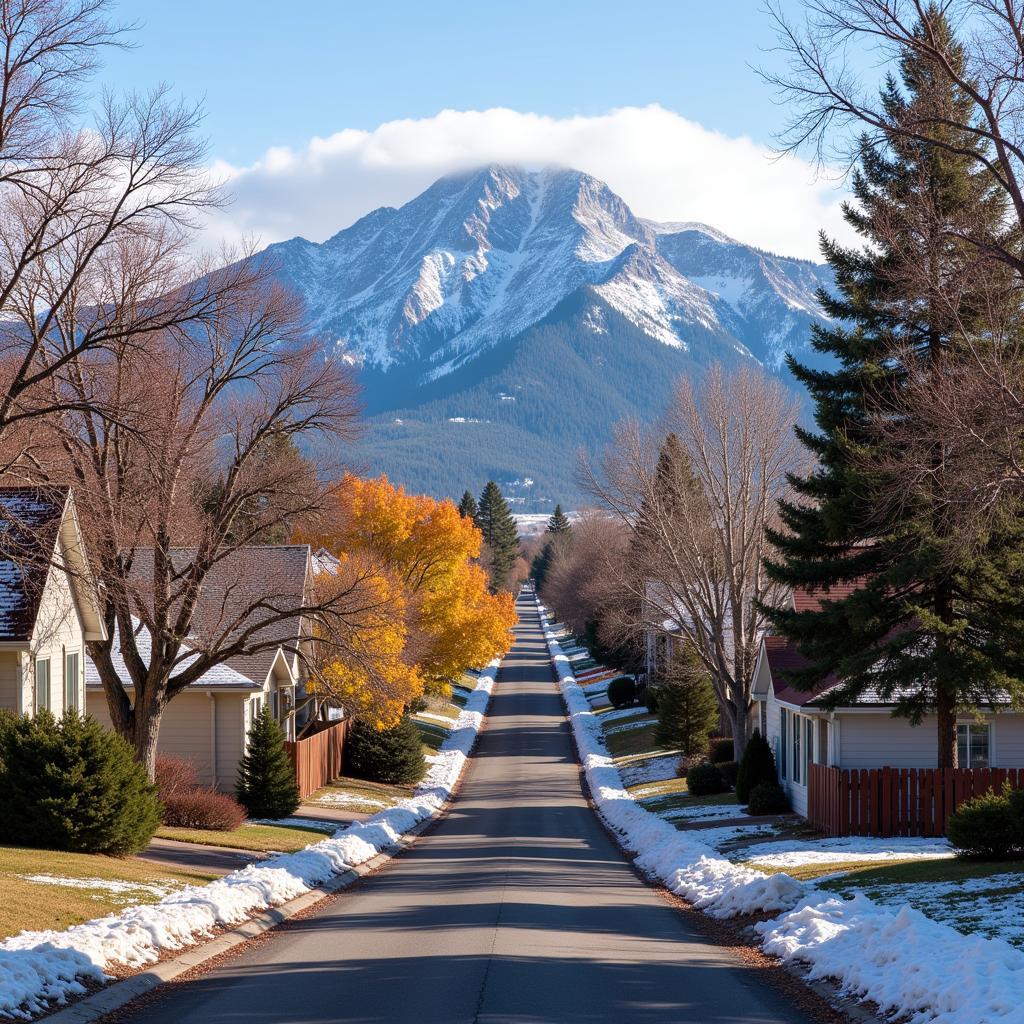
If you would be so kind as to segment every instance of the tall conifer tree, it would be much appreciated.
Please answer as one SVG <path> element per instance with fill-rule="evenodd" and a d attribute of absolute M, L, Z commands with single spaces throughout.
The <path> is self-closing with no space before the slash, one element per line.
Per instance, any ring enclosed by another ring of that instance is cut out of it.
<path fill-rule="evenodd" d="M 471 492 L 467 489 L 464 493 L 457 507 L 461 517 L 471 519 L 476 521 L 478 513 L 478 507 L 476 499 Z"/>
<path fill-rule="evenodd" d="M 783 506 L 786 530 L 771 537 L 780 555 L 767 569 L 780 583 L 819 592 L 820 611 L 776 610 L 771 618 L 813 664 L 792 681 L 807 688 L 832 671 L 843 681 L 828 701 L 842 705 L 871 689 L 915 721 L 933 710 L 938 717 L 938 765 L 949 767 L 957 761 L 956 712 L 986 703 L 1006 680 L 988 617 L 991 601 L 981 590 L 1018 558 L 1012 528 L 1004 538 L 980 538 L 971 566 L 948 559 L 941 504 L 920 493 L 892 501 L 898 482 L 889 477 L 884 436 L 872 421 L 881 400 L 889 415 L 909 415 L 898 403 L 909 372 L 940 373 L 944 362 L 962 354 L 964 330 L 984 335 L 983 306 L 970 271 L 977 272 L 977 252 L 959 240 L 960 227 L 983 228 L 995 236 L 1001 231 L 1002 205 L 979 161 L 982 154 L 972 139 L 938 127 L 961 153 L 885 131 L 883 139 L 862 139 L 859 166 L 852 183 L 856 203 L 845 206 L 844 218 L 866 242 L 858 251 L 823 240 L 824 255 L 835 273 L 837 296 L 820 296 L 831 323 L 814 329 L 813 348 L 832 357 L 835 369 L 815 369 L 790 359 L 790 368 L 814 398 L 817 430 L 799 430 L 800 438 L 818 460 L 817 469 L 794 482 L 802 500 Z M 971 98 L 955 90 L 914 51 L 903 56 L 899 81 L 890 76 L 881 94 L 891 126 L 935 122 L 935 111 L 950 110 L 949 124 L 971 114 Z M 918 30 L 943 36 L 950 59 L 963 68 L 964 56 L 939 8 L 932 6 Z M 943 453 L 936 443 L 933 472 L 943 473 Z"/>
<path fill-rule="evenodd" d="M 519 552 L 518 531 L 508 505 L 496 483 L 490 480 L 484 488 L 479 501 L 477 523 L 491 556 L 491 576 L 492 586 L 496 591 L 504 586 L 514 565 Z"/>

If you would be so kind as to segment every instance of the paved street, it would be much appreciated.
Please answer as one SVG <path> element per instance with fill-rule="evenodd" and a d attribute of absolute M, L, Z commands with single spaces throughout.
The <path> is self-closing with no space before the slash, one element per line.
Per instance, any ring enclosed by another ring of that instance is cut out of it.
<path fill-rule="evenodd" d="M 359 1022 L 363 1024 L 568 1024 L 572 1022 L 742 1024 L 808 1024 L 809 1019 L 730 956 L 691 929 L 687 917 L 638 880 L 593 815 L 580 790 L 578 770 L 532 602 L 521 602 L 517 645 L 504 663 L 486 728 L 459 795 L 445 819 L 401 857 L 351 891 L 196 980 L 173 987 L 161 999 L 140 1009 L 133 1019 L 158 1024 L 216 1024 L 220 1022 Z"/>

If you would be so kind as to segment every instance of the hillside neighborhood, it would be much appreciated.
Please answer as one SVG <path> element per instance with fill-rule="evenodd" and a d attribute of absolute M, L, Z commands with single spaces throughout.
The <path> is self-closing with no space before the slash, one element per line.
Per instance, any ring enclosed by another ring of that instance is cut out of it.
<path fill-rule="evenodd" d="M 140 0 L 0 0 L 0 1021 L 314 1024 L 813 1024 L 1024 1024 L 1024 134 L 1024 10 L 1013 0 L 781 0 L 739 18 L 728 6 L 584 3 L 467 13 L 454 5 L 153 5 Z"/>

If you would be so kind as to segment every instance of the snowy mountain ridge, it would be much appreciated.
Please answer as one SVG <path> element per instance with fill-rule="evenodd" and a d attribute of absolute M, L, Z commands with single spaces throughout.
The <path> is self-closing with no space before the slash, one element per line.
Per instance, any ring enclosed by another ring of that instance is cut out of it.
<path fill-rule="evenodd" d="M 442 178 L 402 207 L 380 207 L 320 244 L 298 238 L 269 247 L 262 258 L 273 259 L 278 275 L 304 298 L 313 329 L 365 367 L 423 385 L 441 379 L 547 319 L 569 299 L 593 304 L 586 321 L 599 334 L 608 309 L 622 315 L 652 342 L 686 351 L 696 335 L 733 357 L 738 353 L 777 368 L 787 350 L 805 348 L 810 324 L 824 320 L 814 292 L 831 281 L 827 268 L 767 254 L 699 223 L 659 224 L 638 217 L 606 184 L 580 171 L 491 166 Z"/>

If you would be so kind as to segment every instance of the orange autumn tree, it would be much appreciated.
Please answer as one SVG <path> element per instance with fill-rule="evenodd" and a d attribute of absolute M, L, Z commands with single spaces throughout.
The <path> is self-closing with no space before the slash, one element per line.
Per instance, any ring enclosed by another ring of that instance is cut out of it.
<path fill-rule="evenodd" d="M 393 581 L 401 588 L 404 604 L 404 664 L 414 667 L 427 692 L 445 694 L 450 691 L 450 682 L 468 668 L 479 666 L 508 651 L 516 615 L 511 594 L 490 595 L 486 575 L 477 563 L 483 538 L 470 519 L 462 518 L 453 503 L 410 494 L 381 477 L 370 480 L 347 474 L 339 483 L 319 531 L 302 539 L 337 556 L 344 566 L 346 559 L 369 560 L 380 575 Z M 360 671 L 346 663 L 337 665 L 341 674 Z"/>

